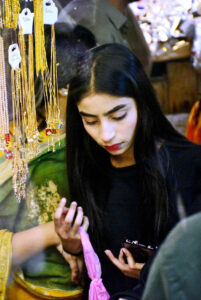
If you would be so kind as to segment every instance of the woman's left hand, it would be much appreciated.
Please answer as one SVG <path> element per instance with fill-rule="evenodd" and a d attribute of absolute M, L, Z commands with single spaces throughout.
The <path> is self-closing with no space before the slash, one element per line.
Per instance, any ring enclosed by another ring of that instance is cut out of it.
<path fill-rule="evenodd" d="M 140 272 L 144 265 L 144 263 L 136 263 L 130 251 L 125 248 L 122 248 L 120 251 L 119 257 L 117 259 L 110 250 L 105 250 L 105 253 L 110 260 L 125 276 L 133 278 L 140 279 Z M 125 254 L 126 260 L 124 257 Z"/>
<path fill-rule="evenodd" d="M 78 256 L 73 256 L 64 251 L 64 250 L 61 243 L 57 247 L 57 249 L 62 255 L 69 265 L 71 269 L 71 278 L 72 282 L 78 285 L 84 286 L 83 285 L 83 270 L 84 262 L 83 257 L 82 255 Z"/>

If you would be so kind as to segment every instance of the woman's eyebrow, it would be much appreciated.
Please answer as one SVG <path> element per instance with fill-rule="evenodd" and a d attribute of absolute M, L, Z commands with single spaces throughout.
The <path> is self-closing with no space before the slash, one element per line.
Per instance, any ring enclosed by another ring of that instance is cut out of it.
<path fill-rule="evenodd" d="M 125 105 L 119 105 L 115 107 L 109 111 L 103 114 L 106 116 L 111 114 L 119 110 L 121 110 L 121 109 L 126 107 L 128 105 L 124 104 Z"/>
<path fill-rule="evenodd" d="M 79 113 L 81 116 L 90 117 L 98 117 L 95 115 L 91 114 L 81 111 L 79 111 Z"/>
<path fill-rule="evenodd" d="M 121 109 L 126 107 L 127 106 L 125 103 L 124 105 L 120 105 L 116 106 L 112 109 L 105 113 L 104 112 L 104 116 L 107 116 L 119 110 L 121 110 Z M 97 115 L 90 114 L 83 111 L 79 111 L 79 113 L 81 116 L 90 117 L 97 117 Z"/>

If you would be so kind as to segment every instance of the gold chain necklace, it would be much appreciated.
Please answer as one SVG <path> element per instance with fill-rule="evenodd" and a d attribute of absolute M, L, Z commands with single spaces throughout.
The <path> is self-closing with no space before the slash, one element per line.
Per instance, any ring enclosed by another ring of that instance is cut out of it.
<path fill-rule="evenodd" d="M 19 19 L 20 7 L 19 0 L 2 0 L 3 2 L 3 26 L 9 28 L 13 29 L 17 28 Z"/>
<path fill-rule="evenodd" d="M 33 38 L 32 33 L 28 35 L 28 54 L 26 50 L 25 36 L 22 33 L 22 31 L 20 28 L 19 37 L 19 43 L 22 61 L 21 59 L 22 90 L 22 108 L 24 112 L 23 115 L 23 121 L 27 143 L 27 149 L 28 160 L 34 157 L 38 154 L 39 144 L 38 137 L 39 139 L 39 134 L 37 126 L 37 122 L 35 102 L 34 76 L 34 68 L 33 45 Z M 28 60 L 28 69 L 27 66 L 27 62 Z M 27 59 L 27 53 L 29 58 Z"/>
<path fill-rule="evenodd" d="M 60 137 L 62 125 L 60 114 L 60 111 L 58 97 L 57 73 L 56 56 L 55 36 L 55 32 L 54 25 L 51 25 L 51 61 L 49 79 L 49 100 L 46 104 L 47 124 L 46 134 L 50 136 L 51 138 L 51 144 L 54 152 L 55 150 L 55 141 L 54 137 L 56 136 L 60 144 Z"/>
<path fill-rule="evenodd" d="M 24 124 L 24 117 L 23 115 L 24 111 L 22 95 L 22 88 L 21 71 L 18 67 L 15 71 L 12 67 L 11 72 L 11 79 L 12 93 L 13 115 L 13 185 L 15 194 L 18 201 L 25 198 L 25 186 L 28 170 L 28 162 L 26 152 L 26 140 Z"/>
<path fill-rule="evenodd" d="M 0 142 L 1 150 L 4 150 L 7 154 L 7 158 L 11 158 L 9 147 L 10 137 L 9 130 L 9 126 L 8 105 L 7 91 L 6 82 L 6 77 L 4 49 L 4 44 L 3 39 L 0 35 Z"/>

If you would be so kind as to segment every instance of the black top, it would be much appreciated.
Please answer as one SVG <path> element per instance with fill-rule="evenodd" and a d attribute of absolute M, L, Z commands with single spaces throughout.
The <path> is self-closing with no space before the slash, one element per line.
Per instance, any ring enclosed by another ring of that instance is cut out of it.
<path fill-rule="evenodd" d="M 117 168 L 111 167 L 110 174 L 110 189 L 105 207 L 105 215 L 103 219 L 104 229 L 104 242 L 101 252 L 99 248 L 99 256 L 102 268 L 102 274 L 103 282 L 110 295 L 113 295 L 118 292 L 128 290 L 137 287 L 136 296 L 137 297 L 141 295 L 142 289 L 138 290 L 139 280 L 125 276 L 107 257 L 104 252 L 105 248 L 111 250 L 115 257 L 118 257 L 121 247 L 122 249 L 121 242 L 125 237 L 131 240 L 137 240 L 142 243 L 149 244 L 149 241 L 145 239 L 141 234 L 141 224 L 140 220 L 141 212 L 140 199 L 138 191 L 137 165 L 123 168 Z M 168 189 L 168 193 L 171 198 L 172 204 L 172 208 L 169 219 L 169 231 L 178 220 L 178 215 L 176 211 L 175 202 L 176 199 L 173 190 L 175 193 L 175 178 L 170 170 L 171 166 L 169 166 L 169 171 L 166 175 L 166 181 Z M 150 217 L 143 221 L 143 225 L 149 232 L 150 228 L 150 222 L 154 223 L 153 216 L 150 210 Z M 163 158 L 163 148 L 160 152 Z"/>
<path fill-rule="evenodd" d="M 121 248 L 121 241 L 126 237 L 133 240 L 140 240 L 139 232 L 140 234 L 139 223 L 139 198 L 137 186 L 137 170 L 136 165 L 130 167 L 115 169 L 117 168 L 111 168 L 110 177 L 111 187 L 105 209 L 104 224 L 104 233 L 105 241 L 104 245 L 105 249 L 110 249 L 117 258 Z M 119 269 L 110 262 L 106 255 L 102 252 L 100 258 L 103 276 L 103 282 L 110 295 L 118 291 L 132 288 L 137 282 L 137 280 L 126 277 Z"/>

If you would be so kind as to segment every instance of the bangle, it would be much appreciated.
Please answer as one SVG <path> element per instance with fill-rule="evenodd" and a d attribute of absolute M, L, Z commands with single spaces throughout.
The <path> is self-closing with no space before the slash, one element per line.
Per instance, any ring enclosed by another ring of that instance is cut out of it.
<path fill-rule="evenodd" d="M 75 254 L 71 252 L 66 250 L 67 249 L 63 249 L 63 251 L 70 255 L 78 257 L 82 255 L 83 253 L 82 249 L 79 253 Z"/>

